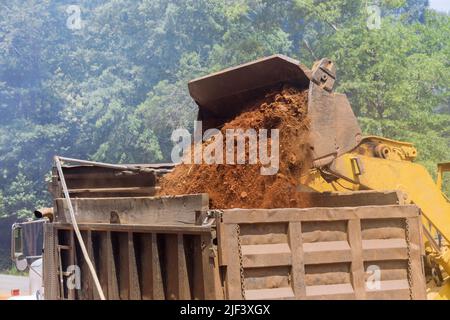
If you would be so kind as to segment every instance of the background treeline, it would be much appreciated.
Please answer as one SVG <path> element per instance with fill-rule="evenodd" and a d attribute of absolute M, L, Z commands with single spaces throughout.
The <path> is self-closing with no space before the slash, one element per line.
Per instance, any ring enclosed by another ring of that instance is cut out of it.
<path fill-rule="evenodd" d="M 434 174 L 436 162 L 450 160 L 450 115 L 449 94 L 450 16 L 429 10 L 427 0 L 378 0 L 382 13 L 381 28 L 370 30 L 367 26 L 371 1 L 359 0 L 139 0 L 59 0 L 11 0 L 0 2 L 0 217 L 25 216 L 35 207 L 49 202 L 45 181 L 51 169 L 53 154 L 117 163 L 139 163 L 169 161 L 172 145 L 169 139 L 172 130 L 180 126 L 191 128 L 197 109 L 189 97 L 186 84 L 189 79 L 223 68 L 275 53 L 282 53 L 298 59 L 310 67 L 317 58 L 328 57 L 336 61 L 338 68 L 338 91 L 347 93 L 365 133 L 414 142 L 419 150 L 419 160 Z M 67 7 L 74 4 L 81 7 L 82 28 L 74 31 L 67 27 Z M 4 234 L 9 228 L 10 219 L 4 221 L 0 233 Z M 3 251 L 7 251 L 10 243 L 2 243 Z"/>

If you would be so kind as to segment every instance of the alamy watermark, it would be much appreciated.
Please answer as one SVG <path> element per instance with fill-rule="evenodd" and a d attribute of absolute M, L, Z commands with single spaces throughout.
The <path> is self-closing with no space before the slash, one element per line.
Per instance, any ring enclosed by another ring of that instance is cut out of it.
<path fill-rule="evenodd" d="M 381 29 L 381 9 L 378 3 L 372 3 L 366 7 L 367 15 L 368 13 L 367 22 L 367 26 L 369 30 L 376 30 Z"/>
<path fill-rule="evenodd" d="M 68 29 L 73 30 L 81 30 L 83 27 L 83 22 L 81 16 L 81 7 L 78 5 L 70 5 L 66 7 L 66 12 L 68 15 L 68 17 L 66 21 L 66 25 Z"/>
<path fill-rule="evenodd" d="M 369 265 L 366 270 L 367 277 L 365 282 L 367 290 L 372 291 L 376 291 L 381 290 L 381 268 L 377 265 Z M 71 265 L 67 267 L 66 273 L 67 275 L 66 285 L 69 290 L 81 290 L 81 268 L 77 265 Z"/>
<path fill-rule="evenodd" d="M 68 274 L 67 280 L 66 281 L 66 285 L 69 290 L 80 290 L 81 288 L 81 270 L 79 266 L 77 265 L 69 265 L 67 269 L 66 274 Z"/>
<path fill-rule="evenodd" d="M 193 164 L 225 164 L 229 165 L 242 164 L 261 164 L 260 171 L 261 175 L 276 175 L 279 169 L 279 129 L 273 129 L 269 130 L 265 129 L 254 130 L 256 129 L 227 129 L 224 134 L 219 129 L 209 129 L 202 133 L 202 121 L 196 121 L 194 127 L 194 138 L 187 129 L 178 129 L 172 132 L 171 138 L 175 145 L 172 150 L 171 155 L 172 162 L 176 163 Z"/>
<path fill-rule="evenodd" d="M 367 268 L 366 272 L 368 275 L 366 282 L 366 287 L 367 289 L 372 291 L 381 289 L 381 270 L 379 266 L 377 265 L 371 265 Z"/>

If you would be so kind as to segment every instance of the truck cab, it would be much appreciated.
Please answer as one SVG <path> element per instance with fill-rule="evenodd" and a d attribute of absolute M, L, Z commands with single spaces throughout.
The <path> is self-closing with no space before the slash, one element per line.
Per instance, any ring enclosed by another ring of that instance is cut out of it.
<path fill-rule="evenodd" d="M 8 300 L 41 300 L 44 298 L 43 281 L 43 237 L 43 225 L 49 222 L 48 218 L 41 218 L 39 219 L 13 223 L 11 231 L 11 258 L 15 265 L 18 271 L 24 272 L 28 271 L 29 289 L 27 293 L 12 297 Z"/>

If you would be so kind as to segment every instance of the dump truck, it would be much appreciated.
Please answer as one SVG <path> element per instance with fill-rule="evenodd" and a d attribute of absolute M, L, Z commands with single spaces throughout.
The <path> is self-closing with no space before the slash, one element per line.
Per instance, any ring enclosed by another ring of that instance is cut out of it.
<path fill-rule="evenodd" d="M 270 209 L 209 208 L 209 194 L 182 194 L 171 196 L 157 196 L 158 180 L 174 169 L 174 164 L 145 164 L 119 165 L 56 157 L 50 188 L 54 201 L 53 211 L 44 225 L 44 299 L 354 299 L 414 299 L 449 298 L 450 254 L 448 250 L 450 235 L 450 203 L 440 189 L 444 172 L 450 169 L 450 164 L 439 164 L 439 177 L 436 184 L 425 168 L 414 162 L 418 152 L 412 144 L 373 136 L 364 137 L 346 95 L 333 92 L 336 76 L 336 65 L 329 59 L 321 59 L 310 69 L 294 59 L 281 55 L 274 55 L 194 80 L 188 84 L 190 94 L 199 107 L 198 120 L 204 123 L 202 130 L 218 127 L 228 119 L 240 113 L 242 106 L 275 86 L 286 84 L 308 91 L 309 143 L 313 157 L 312 165 L 307 174 L 297 177 L 307 188 L 310 206 L 306 208 L 287 207 Z"/>

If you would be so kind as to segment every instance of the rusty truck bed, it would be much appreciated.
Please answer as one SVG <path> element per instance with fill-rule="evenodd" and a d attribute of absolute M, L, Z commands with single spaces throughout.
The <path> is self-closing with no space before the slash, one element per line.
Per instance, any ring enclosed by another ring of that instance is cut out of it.
<path fill-rule="evenodd" d="M 107 299 L 425 299 L 425 283 L 423 271 L 420 211 L 416 206 L 402 204 L 403 195 L 397 192 L 382 193 L 368 191 L 342 194 L 312 194 L 318 206 L 307 208 L 209 210 L 207 194 L 164 197 L 141 197 L 79 198 L 72 199 L 80 229 Z M 55 221 L 45 226 L 45 299 L 98 299 L 91 277 L 73 232 L 64 199 L 56 198 L 55 203 Z M 65 285 L 72 274 L 68 271 L 72 265 L 79 266 L 81 279 L 79 288 Z M 373 282 L 375 276 L 379 276 L 379 282 Z"/>

